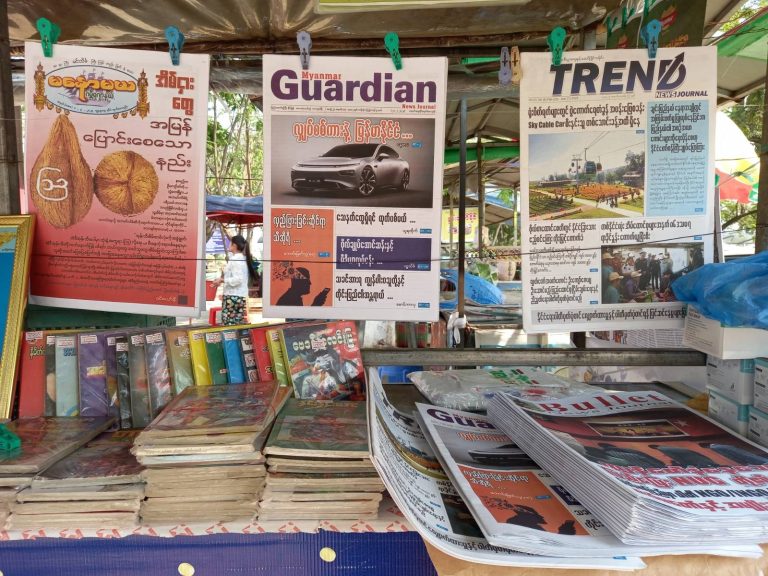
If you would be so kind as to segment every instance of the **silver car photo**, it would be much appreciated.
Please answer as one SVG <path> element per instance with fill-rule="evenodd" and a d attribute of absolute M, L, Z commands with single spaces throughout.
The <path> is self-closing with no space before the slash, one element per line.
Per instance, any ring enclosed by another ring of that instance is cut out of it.
<path fill-rule="evenodd" d="M 405 160 L 391 147 L 381 144 L 348 144 L 334 147 L 323 155 L 296 163 L 291 170 L 291 182 L 294 189 L 300 192 L 320 190 L 357 190 L 360 194 L 367 196 L 382 188 L 394 188 L 404 192 L 407 188 L 410 180 L 409 163 Z"/>

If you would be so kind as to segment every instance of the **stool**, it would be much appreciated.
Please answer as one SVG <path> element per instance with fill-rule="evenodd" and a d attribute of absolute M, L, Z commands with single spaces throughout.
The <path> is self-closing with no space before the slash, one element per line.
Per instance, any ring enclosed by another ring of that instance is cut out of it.
<path fill-rule="evenodd" d="M 218 324 L 217 319 L 217 314 L 220 314 L 222 307 L 214 307 L 210 308 L 208 321 L 209 325 L 213 326 Z"/>

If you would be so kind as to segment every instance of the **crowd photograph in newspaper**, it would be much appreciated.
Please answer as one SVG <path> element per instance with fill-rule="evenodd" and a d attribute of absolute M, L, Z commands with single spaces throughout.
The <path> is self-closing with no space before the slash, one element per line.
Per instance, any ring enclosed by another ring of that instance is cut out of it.
<path fill-rule="evenodd" d="M 671 285 L 674 281 L 704 265 L 703 243 L 699 242 L 675 243 L 605 245 L 601 246 L 601 279 L 602 285 L 601 304 L 617 304 L 647 302 L 672 302 L 676 301 Z"/>
<path fill-rule="evenodd" d="M 768 534 L 768 492 L 765 488 L 768 468 L 768 451 L 738 436 L 689 408 L 672 401 L 659 392 L 636 392 L 592 393 L 546 402 L 524 401 L 500 391 L 491 402 L 488 414 L 494 424 L 515 438 L 522 448 L 584 505 L 590 508 L 623 543 L 639 545 L 651 545 L 682 540 L 693 545 L 709 544 L 714 547 L 764 542 Z"/>

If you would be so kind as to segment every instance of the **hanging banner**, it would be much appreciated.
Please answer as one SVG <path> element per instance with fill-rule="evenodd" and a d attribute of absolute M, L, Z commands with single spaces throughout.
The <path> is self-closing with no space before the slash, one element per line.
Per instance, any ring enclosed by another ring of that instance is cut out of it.
<path fill-rule="evenodd" d="M 25 44 L 26 78 L 26 192 L 22 199 L 24 211 L 37 215 L 30 279 L 32 303 L 61 307 L 165 315 L 197 315 L 204 297 L 202 282 L 204 235 L 204 179 L 209 56 L 182 54 L 180 66 L 172 66 L 169 53 L 55 45 L 53 57 L 44 58 L 40 43 Z"/>
<path fill-rule="evenodd" d="M 552 66 L 552 54 L 524 53 L 521 89 L 521 161 L 524 327 L 533 332 L 683 327 L 683 311 L 669 286 L 675 279 L 712 260 L 712 235 L 714 224 L 714 136 L 716 93 L 716 52 L 713 47 L 659 49 L 656 59 L 650 61 L 646 50 L 565 52 L 561 66 Z"/>
<path fill-rule="evenodd" d="M 442 210 L 441 233 L 441 238 L 443 243 L 458 243 L 459 239 L 459 213 L 458 209 L 445 208 Z M 465 238 L 465 243 L 477 244 L 479 224 L 479 207 L 466 207 L 464 220 Z"/>
<path fill-rule="evenodd" d="M 264 56 L 264 223 L 265 245 L 263 300 L 265 317 L 413 320 L 437 320 L 439 309 L 439 271 L 442 181 L 447 62 L 445 58 L 405 59 L 401 70 L 396 70 L 390 58 L 312 57 L 309 70 L 302 70 L 298 56 Z"/>

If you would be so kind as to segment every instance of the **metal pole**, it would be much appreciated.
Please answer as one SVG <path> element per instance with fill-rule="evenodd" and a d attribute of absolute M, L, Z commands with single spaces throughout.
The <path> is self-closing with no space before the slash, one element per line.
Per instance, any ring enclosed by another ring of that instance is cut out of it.
<path fill-rule="evenodd" d="M 460 151 L 459 166 L 460 170 L 459 179 L 459 218 L 458 241 L 459 242 L 458 253 L 459 263 L 458 261 L 457 311 L 460 318 L 464 316 L 465 306 L 465 280 L 464 276 L 465 272 L 465 229 L 464 224 L 466 217 L 466 178 L 467 148 L 466 144 L 467 136 L 467 103 L 465 97 L 460 100 Z M 463 329 L 460 333 L 459 347 L 464 349 L 465 343 L 465 338 Z"/>
<path fill-rule="evenodd" d="M 755 253 L 768 249 L 768 59 L 767 59 L 763 108 L 763 117 L 762 134 L 760 152 L 760 166 L 758 190 L 757 215 L 756 222 Z"/>
<path fill-rule="evenodd" d="M 20 214 L 19 179 L 19 158 L 17 148 L 16 121 L 14 112 L 8 19 L 8 2 L 0 2 L 0 215 Z"/>
<path fill-rule="evenodd" d="M 477 171 L 478 215 L 478 257 L 483 258 L 483 231 L 485 223 L 485 192 L 483 176 L 483 147 L 481 141 L 481 134 L 477 133 L 477 145 L 476 149 L 477 159 Z"/>

